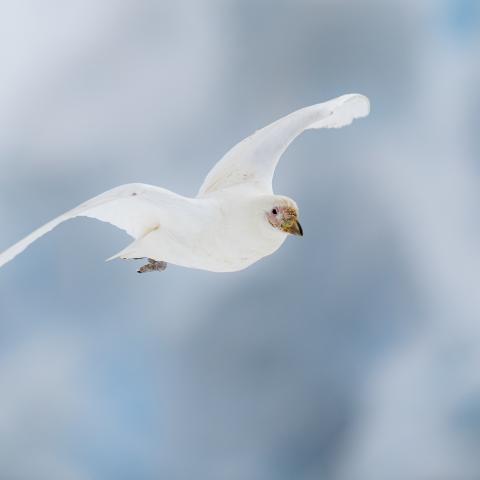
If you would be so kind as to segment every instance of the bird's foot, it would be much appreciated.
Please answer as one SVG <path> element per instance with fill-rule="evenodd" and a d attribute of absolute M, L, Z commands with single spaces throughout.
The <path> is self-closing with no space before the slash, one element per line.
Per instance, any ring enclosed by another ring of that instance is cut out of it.
<path fill-rule="evenodd" d="M 137 270 L 138 273 L 152 272 L 155 271 L 164 271 L 167 267 L 167 263 L 163 261 L 157 261 L 152 259 L 148 259 L 148 263 Z"/>

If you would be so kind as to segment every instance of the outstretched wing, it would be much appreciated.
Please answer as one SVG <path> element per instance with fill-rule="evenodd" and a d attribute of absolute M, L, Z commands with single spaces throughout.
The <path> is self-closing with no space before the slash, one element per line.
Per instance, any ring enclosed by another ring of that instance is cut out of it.
<path fill-rule="evenodd" d="M 53 229 L 64 221 L 80 216 L 91 217 L 111 224 L 125 231 L 132 237 L 136 239 L 140 238 L 161 224 L 167 224 L 172 221 L 176 208 L 188 200 L 167 190 L 158 187 L 137 183 L 119 186 L 87 201 L 44 225 L 5 251 L 0 254 L 0 267 L 10 261 L 23 251 L 33 242 Z"/>
<path fill-rule="evenodd" d="M 275 168 L 281 156 L 293 140 L 304 131 L 308 129 L 329 128 L 339 128 L 350 124 L 354 119 L 363 117 L 369 114 L 370 107 L 368 98 L 359 94 L 347 94 L 326 102 L 300 109 L 259 130 L 236 145 L 219 161 L 209 173 L 201 187 L 198 196 L 203 196 L 213 192 L 244 183 L 251 183 L 267 193 L 272 193 L 272 181 Z"/>

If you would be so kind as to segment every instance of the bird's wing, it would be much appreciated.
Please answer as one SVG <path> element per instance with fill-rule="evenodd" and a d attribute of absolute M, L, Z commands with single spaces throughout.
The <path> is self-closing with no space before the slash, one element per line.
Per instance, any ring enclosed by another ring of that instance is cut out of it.
<path fill-rule="evenodd" d="M 368 98 L 359 94 L 347 94 L 326 102 L 310 106 L 296 111 L 259 130 L 236 145 L 214 166 L 207 176 L 199 191 L 198 196 L 203 196 L 213 192 L 241 184 L 251 183 L 268 193 L 272 193 L 272 181 L 275 168 L 281 156 L 293 140 L 304 131 L 308 129 L 331 128 L 339 128 L 350 124 L 355 119 L 369 115 L 370 107 Z"/>
<path fill-rule="evenodd" d="M 124 185 L 117 187 L 87 201 L 44 225 L 5 251 L 0 254 L 0 267 L 10 261 L 28 247 L 33 242 L 53 229 L 64 221 L 80 216 L 91 217 L 111 224 L 125 231 L 132 237 L 136 239 L 140 238 L 161 224 L 167 224 L 173 220 L 174 212 L 187 199 L 167 190 L 157 187 L 138 183 Z"/>

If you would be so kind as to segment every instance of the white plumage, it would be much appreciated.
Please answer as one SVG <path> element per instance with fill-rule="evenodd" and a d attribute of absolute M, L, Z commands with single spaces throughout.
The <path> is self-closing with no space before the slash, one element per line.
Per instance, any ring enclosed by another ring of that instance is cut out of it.
<path fill-rule="evenodd" d="M 110 223 L 125 231 L 134 239 L 133 243 L 112 258 L 147 258 L 188 267 L 220 272 L 241 270 L 277 250 L 289 233 L 302 234 L 301 228 L 296 220 L 297 208 L 293 200 L 273 194 L 272 181 L 275 168 L 281 156 L 292 141 L 306 129 L 341 127 L 369 114 L 369 100 L 360 94 L 350 94 L 298 110 L 259 130 L 233 147 L 211 170 L 204 181 L 196 198 L 184 197 L 162 188 L 143 184 L 130 184 L 117 187 L 87 201 L 46 224 L 0 254 L 0 267 L 14 258 L 36 240 L 66 220 L 80 216 L 86 216 Z"/>

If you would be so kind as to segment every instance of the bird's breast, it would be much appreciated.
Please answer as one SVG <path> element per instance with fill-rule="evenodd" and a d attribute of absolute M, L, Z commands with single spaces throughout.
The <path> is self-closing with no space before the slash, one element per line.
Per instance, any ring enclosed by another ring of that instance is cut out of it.
<path fill-rule="evenodd" d="M 268 224 L 265 231 L 247 226 L 243 229 L 243 225 L 232 225 L 227 223 L 208 236 L 209 240 L 209 255 L 219 263 L 219 267 L 225 270 L 221 271 L 234 271 L 243 269 L 253 264 L 262 258 L 275 252 L 284 242 L 286 235 L 273 231 Z"/>
<path fill-rule="evenodd" d="M 218 272 L 231 272 L 241 270 L 253 264 L 262 258 L 275 252 L 282 244 L 285 239 L 286 235 L 273 229 L 265 219 L 264 224 L 252 215 L 246 214 L 244 208 L 237 209 L 233 206 L 214 208 L 210 206 L 205 212 L 197 211 L 197 215 L 189 217 L 186 227 L 181 221 L 166 231 L 161 229 L 155 234 L 158 238 L 158 250 L 162 250 L 163 255 L 160 259 L 171 263 L 188 267 Z"/>

